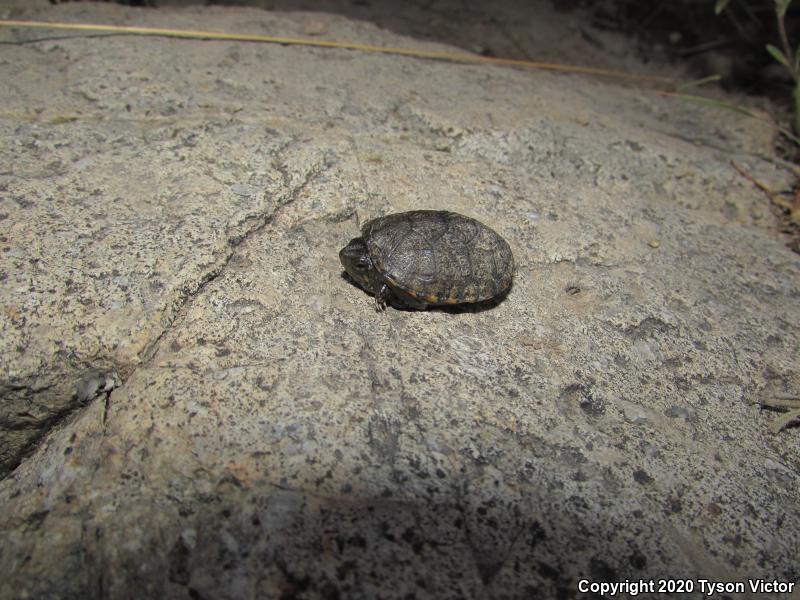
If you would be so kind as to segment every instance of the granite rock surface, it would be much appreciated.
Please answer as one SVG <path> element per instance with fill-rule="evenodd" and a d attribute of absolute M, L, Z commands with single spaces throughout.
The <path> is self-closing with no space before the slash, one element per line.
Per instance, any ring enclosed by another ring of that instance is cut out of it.
<path fill-rule="evenodd" d="M 578 582 L 673 578 L 743 581 L 753 578 L 798 581 L 799 430 L 770 431 L 777 414 L 760 406 L 767 398 L 799 394 L 800 261 L 778 234 L 769 202 L 731 163 L 779 189 L 790 176 L 772 157 L 772 129 L 764 122 L 610 81 L 544 72 L 292 46 L 1 29 L 0 52 L 0 165 L 0 334 L 1 376 L 0 598 L 574 598 Z M 512 293 L 488 310 L 373 311 L 371 298 L 343 277 L 337 253 L 369 217 L 418 208 L 449 209 L 478 218 L 509 240 L 518 264 Z M 50 7 L 42 2 L 2 16 L 299 36 L 320 25 L 330 39 L 441 49 L 343 16 L 224 7 L 144 10 L 86 3 Z"/>

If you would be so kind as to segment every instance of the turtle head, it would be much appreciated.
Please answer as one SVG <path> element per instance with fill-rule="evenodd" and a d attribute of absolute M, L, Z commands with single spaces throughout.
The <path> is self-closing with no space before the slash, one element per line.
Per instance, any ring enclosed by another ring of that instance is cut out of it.
<path fill-rule="evenodd" d="M 362 237 L 358 237 L 351 240 L 339 253 L 340 260 L 348 275 L 365 290 L 374 294 L 382 287 L 382 283 L 370 257 L 365 241 Z"/>

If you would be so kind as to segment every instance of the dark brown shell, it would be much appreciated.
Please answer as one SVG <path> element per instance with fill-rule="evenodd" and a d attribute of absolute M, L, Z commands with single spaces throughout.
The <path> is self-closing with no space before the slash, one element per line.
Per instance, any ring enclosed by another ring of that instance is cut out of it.
<path fill-rule="evenodd" d="M 514 269 L 513 257 L 509 244 L 495 231 L 476 220 L 456 213 L 445 211 L 420 210 L 389 215 L 371 220 L 362 227 L 362 235 L 375 268 L 395 293 L 404 294 L 431 305 L 479 302 L 504 294 L 511 286 Z"/>

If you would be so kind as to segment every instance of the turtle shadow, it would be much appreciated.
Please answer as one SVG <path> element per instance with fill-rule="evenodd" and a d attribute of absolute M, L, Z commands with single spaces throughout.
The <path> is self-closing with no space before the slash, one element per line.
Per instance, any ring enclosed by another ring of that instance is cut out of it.
<path fill-rule="evenodd" d="M 513 288 L 513 284 L 501 294 L 493 298 L 484 301 L 472 303 L 465 303 L 453 305 L 441 305 L 429 306 L 425 308 L 417 308 L 408 306 L 393 298 L 388 303 L 393 309 L 404 312 L 425 312 L 429 311 L 442 312 L 450 314 L 475 313 L 485 312 L 493 309 L 503 302 Z M 343 270 L 340 275 L 346 282 L 361 292 L 373 297 L 373 294 L 363 289 L 347 272 Z"/>

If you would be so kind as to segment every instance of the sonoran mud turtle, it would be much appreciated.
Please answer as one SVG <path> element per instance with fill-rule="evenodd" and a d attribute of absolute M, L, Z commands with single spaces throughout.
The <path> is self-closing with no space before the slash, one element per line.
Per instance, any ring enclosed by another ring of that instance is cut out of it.
<path fill-rule="evenodd" d="M 511 287 L 514 269 L 514 260 L 509 244 L 495 231 L 476 220 L 453 212 L 432 210 L 418 210 L 388 215 L 368 221 L 362 228 L 360 237 L 355 238 L 339 252 L 341 262 L 350 277 L 368 292 L 374 294 L 377 309 L 385 308 L 386 303 L 420 309 L 430 306 L 481 302 L 504 295 Z"/>

